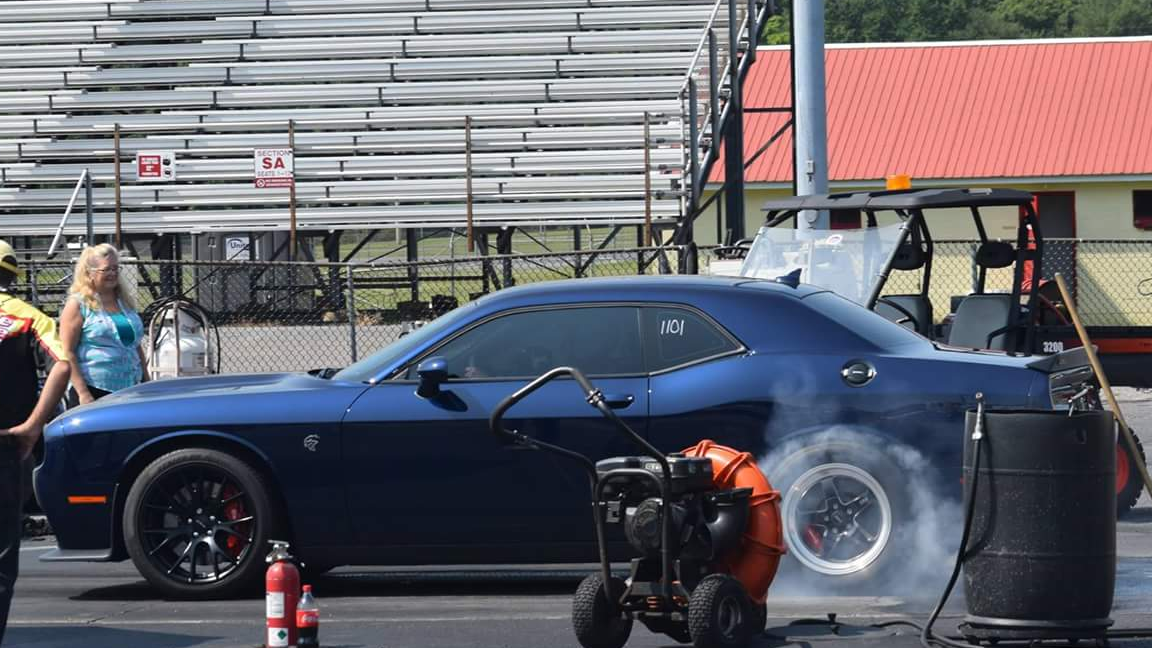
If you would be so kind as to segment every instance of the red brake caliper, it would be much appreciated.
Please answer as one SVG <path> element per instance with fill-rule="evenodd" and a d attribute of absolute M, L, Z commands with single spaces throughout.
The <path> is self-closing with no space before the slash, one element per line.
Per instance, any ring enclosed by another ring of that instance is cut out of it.
<path fill-rule="evenodd" d="M 240 497 L 226 504 L 224 511 L 226 519 L 230 521 L 236 520 L 242 517 L 244 512 Z M 237 557 L 244 548 L 244 543 L 242 539 L 234 535 L 228 535 L 225 544 L 227 548 L 233 555 L 233 557 Z M 235 489 L 229 485 L 222 492 L 222 499 L 228 499 L 236 494 Z"/>
<path fill-rule="evenodd" d="M 814 525 L 810 525 L 805 528 L 804 534 L 806 544 L 818 554 L 822 553 L 823 544 L 823 540 L 820 534 Z"/>

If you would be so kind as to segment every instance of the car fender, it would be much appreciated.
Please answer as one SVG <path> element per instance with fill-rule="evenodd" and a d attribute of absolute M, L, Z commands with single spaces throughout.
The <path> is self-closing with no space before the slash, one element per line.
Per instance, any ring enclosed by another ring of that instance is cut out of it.
<path fill-rule="evenodd" d="M 252 443 L 241 436 L 208 429 L 184 429 L 166 433 L 149 439 L 134 449 L 126 458 L 124 462 L 125 469 L 135 463 L 141 455 L 152 452 L 157 445 L 164 444 L 183 437 L 206 437 L 240 445 L 257 457 L 267 466 L 273 463 L 268 455 Z"/>

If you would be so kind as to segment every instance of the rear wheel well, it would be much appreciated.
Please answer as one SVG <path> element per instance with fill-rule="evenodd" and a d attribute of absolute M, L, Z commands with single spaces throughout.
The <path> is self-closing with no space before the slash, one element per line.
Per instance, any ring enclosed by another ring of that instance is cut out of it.
<path fill-rule="evenodd" d="M 146 466 L 167 453 L 186 448 L 205 448 L 227 453 L 243 460 L 261 473 L 274 488 L 269 495 L 280 511 L 286 512 L 287 508 L 279 482 L 265 459 L 242 443 L 222 437 L 194 433 L 170 438 L 152 445 L 130 459 L 122 471 L 117 482 L 112 517 L 112 560 L 124 560 L 129 558 L 124 540 L 123 519 L 125 503 L 132 485 Z M 291 541 L 295 539 L 290 516 L 284 515 Z"/>

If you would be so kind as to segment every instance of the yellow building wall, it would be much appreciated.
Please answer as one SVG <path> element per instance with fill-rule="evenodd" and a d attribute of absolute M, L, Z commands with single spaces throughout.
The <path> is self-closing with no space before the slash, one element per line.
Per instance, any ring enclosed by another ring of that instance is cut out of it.
<path fill-rule="evenodd" d="M 1012 188 L 1035 192 L 1056 191 L 1069 191 L 1075 193 L 1076 225 L 1077 237 L 1083 239 L 1123 239 L 1152 240 L 1152 231 L 1137 229 L 1133 224 L 1132 190 L 1152 190 L 1152 182 L 1034 183 L 1021 183 L 1015 182 L 996 184 L 975 180 L 971 185 L 950 184 L 950 186 L 970 186 Z M 975 238 L 976 234 L 971 220 L 962 209 L 959 214 L 939 211 L 928 215 L 933 237 L 940 240 Z M 768 200 L 789 197 L 791 193 L 790 189 L 767 189 L 752 185 L 745 191 L 745 235 L 751 239 L 764 221 L 763 203 Z M 1016 214 L 1014 208 L 981 210 L 990 238 L 1015 238 Z M 695 240 L 703 245 L 718 243 L 716 209 L 715 205 L 698 218 L 695 225 Z M 861 191 L 882 189 L 878 183 L 869 186 L 835 187 L 834 191 Z M 924 182 L 918 183 L 914 180 L 913 187 L 940 186 Z M 711 197 L 714 190 L 706 191 L 705 198 Z"/>

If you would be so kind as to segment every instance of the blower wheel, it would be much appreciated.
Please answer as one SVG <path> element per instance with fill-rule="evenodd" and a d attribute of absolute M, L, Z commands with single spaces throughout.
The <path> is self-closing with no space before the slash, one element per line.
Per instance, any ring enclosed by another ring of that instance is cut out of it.
<path fill-rule="evenodd" d="M 574 596 L 572 617 L 574 630 L 579 643 L 585 648 L 621 648 L 627 641 L 630 635 L 633 623 L 632 618 L 615 613 L 613 604 L 604 596 L 603 577 L 599 574 L 589 574 L 580 584 Z M 613 577 L 609 583 L 612 601 L 618 600 L 627 588 L 622 578 Z"/>
<path fill-rule="evenodd" d="M 752 604 L 739 581 L 728 574 L 711 574 L 700 581 L 690 597 L 688 623 L 693 645 L 697 648 L 726 648 L 744 646 L 751 637 L 754 613 Z"/>

